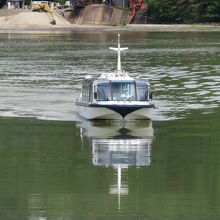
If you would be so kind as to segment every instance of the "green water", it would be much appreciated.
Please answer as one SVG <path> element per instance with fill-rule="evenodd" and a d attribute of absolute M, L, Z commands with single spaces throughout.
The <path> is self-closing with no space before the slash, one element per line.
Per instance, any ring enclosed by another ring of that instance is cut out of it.
<path fill-rule="evenodd" d="M 105 122 L 92 122 L 80 121 L 75 117 L 73 101 L 79 91 L 81 79 L 87 74 L 98 75 L 103 71 L 108 71 L 115 68 L 115 54 L 105 50 L 110 46 L 114 46 L 115 33 L 76 33 L 68 35 L 28 35 L 0 34 L 0 185 L 0 220 L 39 220 L 54 219 L 77 220 L 110 219 L 167 220 L 216 220 L 220 218 L 220 113 L 219 109 L 220 93 L 220 33 L 122 33 L 123 44 L 131 49 L 122 56 L 124 68 L 129 71 L 131 76 L 140 76 L 150 79 L 154 89 L 155 102 L 158 107 L 154 121 L 129 122 L 125 124 Z"/>
<path fill-rule="evenodd" d="M 220 179 L 220 150 L 219 146 L 220 140 L 220 128 L 218 120 L 219 114 L 215 113 L 203 118 L 196 116 L 187 119 L 167 122 L 153 122 L 153 140 L 150 143 L 151 149 L 148 155 L 150 162 L 138 167 L 128 161 L 124 162 L 132 165 L 122 169 L 122 188 L 126 188 L 127 192 L 120 195 L 111 193 L 110 188 L 117 188 L 117 170 L 114 166 L 96 165 L 94 162 L 93 141 L 107 140 L 105 135 L 98 133 L 98 138 L 83 136 L 75 122 L 51 122 L 28 119 L 0 119 L 0 176 L 1 180 L 0 189 L 0 219 L 7 219 L 220 219 L 220 193 L 219 189 Z M 129 147 L 129 141 L 135 136 L 124 136 L 115 128 L 116 135 L 106 137 L 116 141 L 120 139 L 128 140 L 127 144 L 118 142 L 118 145 L 121 149 L 120 155 L 125 155 L 127 151 L 124 147 Z M 147 137 L 151 141 L 152 137 Z M 137 139 L 142 137 L 134 137 Z"/>

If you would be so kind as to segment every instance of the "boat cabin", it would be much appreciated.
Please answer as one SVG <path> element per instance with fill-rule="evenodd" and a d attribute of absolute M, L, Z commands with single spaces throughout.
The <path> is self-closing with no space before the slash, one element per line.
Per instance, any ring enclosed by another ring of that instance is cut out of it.
<path fill-rule="evenodd" d="M 150 86 L 148 81 L 144 80 L 110 80 L 100 79 L 102 80 L 89 79 L 85 79 L 82 84 L 82 100 L 88 102 L 92 102 L 93 100 L 100 101 L 147 101 L 151 99 Z"/>

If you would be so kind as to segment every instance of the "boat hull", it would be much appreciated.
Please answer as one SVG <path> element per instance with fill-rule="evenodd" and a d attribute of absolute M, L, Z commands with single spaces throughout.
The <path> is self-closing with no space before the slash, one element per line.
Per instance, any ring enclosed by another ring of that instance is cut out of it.
<path fill-rule="evenodd" d="M 84 105 L 76 104 L 76 110 L 79 115 L 84 118 L 87 119 L 91 120 L 96 119 L 115 120 L 119 120 L 124 118 L 126 120 L 134 120 L 147 119 L 151 119 L 152 114 L 154 109 L 154 105 L 140 106 L 96 106 L 90 105 L 86 106 Z"/>

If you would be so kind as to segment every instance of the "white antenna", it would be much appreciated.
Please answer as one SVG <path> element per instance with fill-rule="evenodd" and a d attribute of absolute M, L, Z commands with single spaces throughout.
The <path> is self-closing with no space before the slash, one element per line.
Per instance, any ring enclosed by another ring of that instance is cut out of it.
<path fill-rule="evenodd" d="M 109 49 L 116 51 L 117 51 L 118 55 L 117 70 L 117 71 L 121 71 L 122 70 L 121 67 L 121 51 L 127 50 L 129 48 L 127 47 L 121 48 L 120 45 L 120 34 L 118 34 L 118 47 L 117 48 L 109 47 Z"/>

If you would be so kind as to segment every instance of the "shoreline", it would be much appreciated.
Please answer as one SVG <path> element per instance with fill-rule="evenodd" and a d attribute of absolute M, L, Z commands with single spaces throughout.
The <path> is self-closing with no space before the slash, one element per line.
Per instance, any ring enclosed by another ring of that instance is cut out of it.
<path fill-rule="evenodd" d="M 1 23 L 0 25 L 0 33 L 36 33 L 60 33 L 83 32 L 114 32 L 118 31 L 123 32 L 175 32 L 220 32 L 220 24 L 164 24 L 131 24 L 123 26 L 113 26 L 93 25 L 76 25 L 72 24 L 72 25 L 67 27 L 65 26 L 50 26 L 52 27 L 44 26 L 21 25 L 14 26 L 16 25 L 10 26 L 1 26 Z"/>

